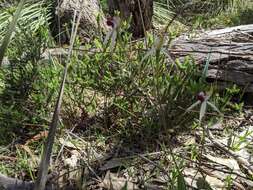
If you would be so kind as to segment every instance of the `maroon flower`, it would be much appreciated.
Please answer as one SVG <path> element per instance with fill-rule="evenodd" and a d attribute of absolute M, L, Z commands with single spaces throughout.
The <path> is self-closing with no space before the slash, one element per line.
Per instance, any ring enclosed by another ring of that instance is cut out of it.
<path fill-rule="evenodd" d="M 108 17 L 106 22 L 108 26 L 112 27 L 113 28 L 115 24 L 114 21 L 113 17 Z"/>
<path fill-rule="evenodd" d="M 205 101 L 206 97 L 206 94 L 203 92 L 199 92 L 196 97 L 197 99 L 198 100 L 202 102 Z"/>

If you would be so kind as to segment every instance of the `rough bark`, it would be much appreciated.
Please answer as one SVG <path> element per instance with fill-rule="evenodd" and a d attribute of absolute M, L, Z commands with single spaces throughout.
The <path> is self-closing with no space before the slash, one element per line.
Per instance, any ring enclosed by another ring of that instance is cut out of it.
<path fill-rule="evenodd" d="M 133 34 L 134 37 L 143 37 L 145 33 L 145 31 L 151 29 L 152 25 L 153 7 L 153 0 L 108 0 L 109 13 L 113 16 L 115 12 L 115 11 L 119 11 L 123 19 L 128 19 L 132 17 L 130 30 Z"/>
<path fill-rule="evenodd" d="M 60 0 L 58 5 L 58 0 L 55 0 L 55 4 L 53 10 L 55 12 L 55 16 L 52 27 L 52 30 L 55 35 L 56 36 L 60 37 L 62 43 L 69 42 L 70 37 L 73 18 L 75 10 L 79 13 L 82 9 L 82 14 L 80 23 L 78 31 L 78 34 L 83 42 L 92 39 L 94 37 L 99 35 L 101 31 L 104 32 L 107 30 L 106 21 L 103 13 L 100 7 L 98 0 Z M 98 15 L 100 15 L 99 23 L 97 22 Z"/>
<path fill-rule="evenodd" d="M 183 61 L 186 56 L 189 56 L 193 58 L 196 64 L 198 64 L 202 66 L 206 64 L 208 58 L 210 55 L 209 62 L 209 68 L 207 76 L 209 79 L 217 81 L 220 88 L 223 89 L 233 84 L 240 86 L 247 92 L 253 92 L 253 25 L 244 25 L 240 26 L 228 28 L 202 33 L 197 37 L 189 39 L 187 35 L 182 36 L 177 39 L 173 41 L 172 48 L 170 51 L 172 58 L 176 59 L 177 58 L 182 61 Z"/>

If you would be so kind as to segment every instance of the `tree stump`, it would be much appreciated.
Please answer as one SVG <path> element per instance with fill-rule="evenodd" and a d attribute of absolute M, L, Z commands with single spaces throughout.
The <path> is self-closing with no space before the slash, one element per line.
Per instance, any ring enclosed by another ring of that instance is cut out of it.
<path fill-rule="evenodd" d="M 78 30 L 78 36 L 80 36 L 81 40 L 85 42 L 85 41 L 90 40 L 99 35 L 101 31 L 106 33 L 107 29 L 106 21 L 103 13 L 100 8 L 99 1 L 97 0 L 61 0 L 58 5 L 56 0 L 53 7 L 54 15 L 55 15 L 53 23 L 51 27 L 54 35 L 63 43 L 68 43 L 70 39 L 72 25 L 74 13 L 76 11 L 78 15 L 81 10 L 81 17 L 80 24 Z M 100 14 L 100 18 L 98 23 L 98 17 Z"/>
<path fill-rule="evenodd" d="M 145 35 L 145 31 L 151 29 L 152 25 L 153 7 L 153 0 L 108 0 L 109 13 L 113 16 L 115 12 L 115 11 L 119 11 L 122 18 L 126 20 L 132 17 L 131 23 L 130 30 L 132 33 L 134 38 L 142 37 Z"/>

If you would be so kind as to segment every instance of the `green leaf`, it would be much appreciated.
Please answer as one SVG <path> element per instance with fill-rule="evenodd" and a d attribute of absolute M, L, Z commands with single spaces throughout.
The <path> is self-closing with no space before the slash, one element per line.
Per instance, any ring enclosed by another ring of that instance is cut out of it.
<path fill-rule="evenodd" d="M 207 181 L 203 178 L 198 178 L 197 181 L 197 185 L 198 189 L 213 190 Z"/>
<path fill-rule="evenodd" d="M 179 174 L 177 178 L 177 190 L 187 190 L 187 188 L 185 180 L 181 172 L 179 172 Z"/>
<path fill-rule="evenodd" d="M 198 100 L 198 101 L 194 103 L 188 108 L 187 108 L 186 112 L 188 112 L 192 110 L 194 108 L 202 102 Z"/>
<path fill-rule="evenodd" d="M 98 39 L 95 39 L 94 42 L 95 46 L 99 49 L 102 50 L 103 49 L 103 45 L 101 43 Z"/>
<path fill-rule="evenodd" d="M 123 188 L 120 190 L 128 190 L 128 188 L 127 181 L 126 181 Z"/>
<path fill-rule="evenodd" d="M 222 115 L 222 114 L 216 106 L 212 103 L 208 101 L 207 104 L 212 107 L 212 109 Z"/>
<path fill-rule="evenodd" d="M 45 26 L 48 22 L 51 17 L 50 13 L 50 9 L 51 5 L 48 6 L 46 5 L 51 4 L 49 2 L 45 3 L 45 1 L 39 1 L 41 2 L 31 3 L 32 2 L 25 3 L 19 17 L 18 21 L 18 25 L 25 29 L 28 29 L 34 32 L 36 32 L 41 26 Z M 13 14 L 11 13 L 17 10 L 13 4 L 13 7 L 7 8 L 3 10 L 0 10 L 0 40 L 2 40 L 5 33 L 6 27 L 7 29 L 9 25 L 14 13 Z M 16 33 L 22 32 L 21 31 L 18 26 L 16 29 Z M 13 9 L 14 11 L 11 10 Z"/>
<path fill-rule="evenodd" d="M 78 16 L 77 21 L 73 24 L 72 28 L 73 28 L 71 35 L 70 42 L 70 44 L 68 52 L 68 56 L 66 61 L 62 78 L 60 88 L 59 90 L 56 104 L 49 130 L 48 135 L 45 146 L 45 150 L 41 158 L 38 174 L 37 180 L 35 181 L 34 190 L 44 190 L 45 188 L 47 178 L 48 168 L 50 164 L 50 162 L 53 146 L 56 133 L 57 126 L 59 121 L 59 118 L 61 110 L 62 101 L 64 93 L 64 89 L 67 78 L 68 70 L 74 45 L 75 40 L 77 35 L 78 26 L 79 26 L 82 13 L 82 11 L 81 11 Z M 74 20 L 75 22 L 75 17 Z"/>
<path fill-rule="evenodd" d="M 200 110 L 199 121 L 201 122 L 206 112 L 207 102 L 207 100 L 206 100 L 202 102 Z"/>
<path fill-rule="evenodd" d="M 10 24 L 5 36 L 3 40 L 2 44 L 0 48 L 0 67 L 2 64 L 2 60 L 3 62 L 4 55 L 9 44 L 13 33 L 15 30 L 15 28 L 17 24 L 17 22 L 19 18 L 25 2 L 25 0 L 21 0 L 15 13 L 12 21 Z"/>
<path fill-rule="evenodd" d="M 201 77 L 201 78 L 203 82 L 206 77 L 208 72 L 208 69 L 210 61 L 211 53 L 209 53 L 207 58 L 205 66 Z M 210 50 L 211 52 L 211 49 Z"/>

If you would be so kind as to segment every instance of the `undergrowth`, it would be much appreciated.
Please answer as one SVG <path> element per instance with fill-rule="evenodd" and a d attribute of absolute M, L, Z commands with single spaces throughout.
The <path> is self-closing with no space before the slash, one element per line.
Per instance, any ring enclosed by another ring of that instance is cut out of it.
<path fill-rule="evenodd" d="M 197 101 L 196 95 L 201 92 L 212 93 L 210 98 L 221 111 L 228 109 L 240 111 L 243 104 L 231 102 L 232 97 L 239 92 L 236 88 L 227 90 L 222 98 L 217 94 L 213 87 L 201 77 L 203 68 L 198 68 L 191 57 L 187 57 L 182 61 L 172 61 L 168 51 L 165 47 L 171 46 L 163 41 L 163 37 L 147 34 L 146 43 L 144 41 L 132 42 L 131 34 L 127 32 L 128 24 L 124 22 L 115 29 L 115 34 L 106 40 L 100 37 L 82 47 L 76 42 L 75 49 L 69 66 L 61 117 L 61 127 L 60 131 L 67 128 L 74 129 L 86 137 L 94 136 L 98 139 L 105 139 L 111 136 L 115 136 L 114 143 L 141 152 L 156 148 L 162 148 L 170 143 L 173 136 L 191 129 L 197 122 L 199 111 L 185 113 L 188 108 Z M 43 52 L 54 43 L 50 35 L 48 24 L 50 17 L 46 9 L 39 14 L 31 19 L 36 24 L 25 19 L 21 20 L 17 32 L 10 45 L 6 54 L 9 60 L 9 64 L 3 66 L 0 72 L 0 140 L 0 145 L 6 145 L 14 141 L 25 143 L 30 137 L 47 128 L 51 119 L 59 86 L 60 77 L 64 66 L 62 65 L 64 57 L 44 57 Z M 30 155 L 28 150 L 16 148 L 14 153 L 17 158 L 17 170 L 26 173 L 25 177 L 33 179 L 36 174 L 37 161 L 28 162 L 28 157 L 32 155 L 38 156 L 42 146 L 35 144 Z M 7 15 L 4 21 L 0 20 L 0 37 L 8 24 L 8 14 L 0 11 L 0 15 Z M 0 165 L 1 173 L 14 174 L 13 166 L 8 167 Z M 175 182 L 181 178 L 178 168 L 173 168 L 172 175 Z M 207 112 L 213 112 L 212 108 L 207 108 Z M 61 147 L 56 145 L 55 152 Z M 33 12 L 38 13 L 36 7 Z M 235 14 L 243 14 L 242 11 Z M 234 22 L 245 22 L 242 20 Z M 174 37 L 167 34 L 170 38 Z M 106 139 L 101 141 L 105 143 Z"/>

